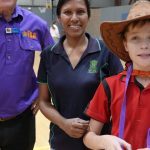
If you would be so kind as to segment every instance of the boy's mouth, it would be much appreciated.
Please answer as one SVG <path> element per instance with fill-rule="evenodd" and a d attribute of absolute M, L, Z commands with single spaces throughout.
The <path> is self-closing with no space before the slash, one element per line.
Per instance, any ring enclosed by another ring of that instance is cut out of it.
<path fill-rule="evenodd" d="M 141 54 L 137 55 L 140 56 L 142 58 L 149 58 L 150 56 L 150 54 Z"/>

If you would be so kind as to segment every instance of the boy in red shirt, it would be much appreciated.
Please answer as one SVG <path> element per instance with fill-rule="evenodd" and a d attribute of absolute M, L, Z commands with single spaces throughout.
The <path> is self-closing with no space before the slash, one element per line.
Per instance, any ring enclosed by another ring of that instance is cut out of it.
<path fill-rule="evenodd" d="M 150 1 L 142 0 L 138 0 L 132 7 L 128 15 L 127 20 L 115 22 L 106 22 L 102 23 L 101 28 L 101 33 L 104 40 L 107 45 L 111 50 L 114 53 L 120 58 L 126 62 L 127 62 L 126 70 L 117 75 L 112 77 L 106 78 L 106 82 L 108 83 L 110 89 L 111 97 L 111 103 L 109 107 L 108 100 L 108 96 L 105 92 L 103 85 L 104 84 L 100 84 L 91 102 L 86 111 L 86 114 L 91 117 L 88 133 L 84 137 L 84 143 L 88 148 L 96 150 L 98 149 L 113 150 L 120 150 L 125 148 L 127 150 L 146 149 L 150 149 Z M 104 124 L 110 120 L 111 117 L 112 123 L 112 135 L 99 135 Z"/>

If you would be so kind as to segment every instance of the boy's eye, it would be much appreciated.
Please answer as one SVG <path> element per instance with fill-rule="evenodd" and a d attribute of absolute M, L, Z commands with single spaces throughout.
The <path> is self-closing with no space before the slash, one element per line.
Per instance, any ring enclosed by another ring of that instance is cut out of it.
<path fill-rule="evenodd" d="M 136 36 L 134 36 L 130 38 L 132 39 L 130 40 L 136 40 L 140 39 Z"/>

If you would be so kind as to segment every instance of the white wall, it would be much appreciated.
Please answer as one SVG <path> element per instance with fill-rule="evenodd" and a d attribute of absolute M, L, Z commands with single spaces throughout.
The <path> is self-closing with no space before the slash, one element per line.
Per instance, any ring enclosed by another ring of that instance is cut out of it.
<path fill-rule="evenodd" d="M 130 7 L 129 5 L 127 6 L 122 6 L 112 7 L 102 8 L 96 9 L 92 9 L 92 12 L 90 20 L 88 26 L 87 31 L 93 35 L 95 37 L 100 37 L 100 25 L 102 21 L 106 21 L 119 20 L 125 19 L 125 14 L 126 16 Z"/>
<path fill-rule="evenodd" d="M 116 0 L 90 0 L 91 7 L 97 7 L 95 8 L 102 7 L 114 6 L 114 1 Z M 23 5 L 32 5 L 33 2 L 33 5 L 37 6 L 41 5 L 39 6 L 45 6 L 45 4 L 47 0 L 22 0 L 18 0 L 18 4 Z M 130 0 L 122 0 L 121 3 L 122 1 L 122 5 L 127 5 L 129 1 Z M 53 0 L 54 6 L 56 6 L 56 3 L 57 5 L 58 0 Z M 48 0 L 49 1 L 51 0 Z"/>
<path fill-rule="evenodd" d="M 17 3 L 20 5 L 32 5 L 32 2 L 34 6 L 45 6 L 46 2 L 46 0 L 17 0 Z"/>

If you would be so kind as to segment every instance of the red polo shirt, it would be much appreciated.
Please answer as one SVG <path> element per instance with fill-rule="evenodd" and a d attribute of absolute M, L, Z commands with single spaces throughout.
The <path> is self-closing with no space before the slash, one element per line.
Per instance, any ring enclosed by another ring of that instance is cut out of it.
<path fill-rule="evenodd" d="M 146 148 L 146 144 L 148 128 L 150 128 L 150 97 L 150 84 L 145 88 L 141 89 L 137 84 L 134 77 L 131 77 L 128 87 L 127 92 L 127 99 L 126 116 L 125 121 L 124 138 L 126 141 L 132 145 L 132 150 L 136 150 L 138 148 Z M 125 77 L 124 77 L 120 74 L 117 75 L 112 77 L 107 78 L 106 80 L 108 83 L 111 90 L 111 106 L 112 107 L 108 108 L 108 104 L 107 97 L 104 91 L 103 85 L 101 83 L 99 86 L 91 102 L 86 111 L 87 115 L 94 119 L 104 123 L 108 121 L 110 117 L 109 110 L 110 108 L 111 112 L 112 120 L 113 124 L 112 129 L 112 135 L 118 136 L 119 122 L 122 103 L 125 85 Z"/>

